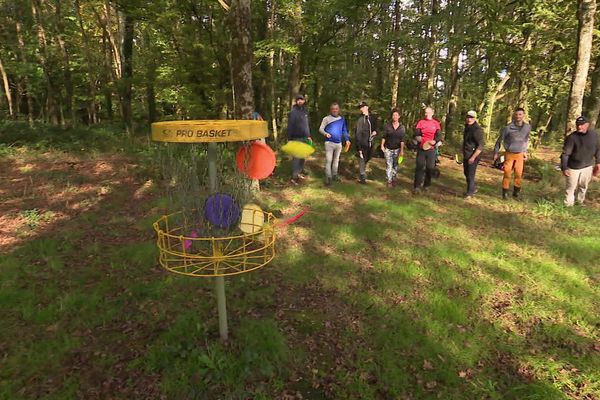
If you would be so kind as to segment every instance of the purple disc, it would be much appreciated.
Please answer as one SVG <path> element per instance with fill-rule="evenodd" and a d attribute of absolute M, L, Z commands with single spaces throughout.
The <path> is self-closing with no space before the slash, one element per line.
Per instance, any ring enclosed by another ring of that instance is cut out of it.
<path fill-rule="evenodd" d="M 206 199 L 204 210 L 205 218 L 213 225 L 221 229 L 225 229 L 237 224 L 239 221 L 241 213 L 240 208 L 235 201 L 230 195 L 217 193 L 210 196 Z"/>

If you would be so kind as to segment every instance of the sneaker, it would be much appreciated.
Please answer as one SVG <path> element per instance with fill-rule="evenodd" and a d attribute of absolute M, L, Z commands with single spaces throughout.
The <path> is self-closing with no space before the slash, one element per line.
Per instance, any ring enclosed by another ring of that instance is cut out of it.
<path fill-rule="evenodd" d="M 386 188 L 393 188 L 394 186 L 393 182 L 392 181 L 388 181 L 386 186 L 388 187 Z"/>
<path fill-rule="evenodd" d="M 302 173 L 298 174 L 298 179 L 303 180 L 307 179 L 307 175 L 306 175 Z"/>
<path fill-rule="evenodd" d="M 422 189 L 418 187 L 413 188 L 413 192 L 412 190 L 413 195 L 417 195 L 421 193 L 422 191 Z"/>
<path fill-rule="evenodd" d="M 336 182 L 340 182 L 341 181 L 339 177 L 336 175 L 335 174 L 332 178 L 332 181 Z"/>
<path fill-rule="evenodd" d="M 424 192 L 426 193 L 430 191 L 430 187 L 428 186 L 424 186 L 423 188 L 423 192 Z"/>
<path fill-rule="evenodd" d="M 466 193 L 465 193 L 463 197 L 465 201 L 466 200 L 469 200 L 473 198 L 474 196 L 474 194 Z"/>
<path fill-rule="evenodd" d="M 359 182 L 358 180 L 359 183 L 364 185 L 365 183 L 366 185 L 366 179 L 364 178 L 359 178 Z"/>
<path fill-rule="evenodd" d="M 332 179 L 328 177 L 329 178 L 326 178 L 325 182 L 325 186 L 331 186 L 332 182 Z"/>
<path fill-rule="evenodd" d="M 290 181 L 290 184 L 294 186 L 298 186 L 299 184 L 299 180 L 297 179 L 292 178 Z"/>

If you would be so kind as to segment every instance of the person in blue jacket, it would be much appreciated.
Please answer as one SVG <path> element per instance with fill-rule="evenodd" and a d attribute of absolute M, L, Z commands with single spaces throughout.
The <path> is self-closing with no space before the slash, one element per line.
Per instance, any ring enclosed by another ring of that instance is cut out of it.
<path fill-rule="evenodd" d="M 292 108 L 288 116 L 288 126 L 287 131 L 289 140 L 300 141 L 306 143 L 311 142 L 308 113 L 305 107 L 305 99 L 302 94 L 298 94 L 295 99 L 295 103 Z M 300 179 L 306 179 L 306 173 L 304 169 L 305 160 L 298 158 L 292 158 L 292 174 L 291 185 L 298 185 Z"/>
<path fill-rule="evenodd" d="M 345 143 L 346 152 L 349 150 L 350 144 L 349 136 L 346 122 L 343 116 L 340 115 L 340 108 L 338 103 L 332 103 L 330 107 L 330 114 L 324 117 L 320 126 L 319 131 L 325 138 L 325 146 L 326 160 L 325 164 L 326 186 L 330 186 L 332 182 L 338 180 L 338 172 L 339 160 L 342 149 L 342 139 Z"/>

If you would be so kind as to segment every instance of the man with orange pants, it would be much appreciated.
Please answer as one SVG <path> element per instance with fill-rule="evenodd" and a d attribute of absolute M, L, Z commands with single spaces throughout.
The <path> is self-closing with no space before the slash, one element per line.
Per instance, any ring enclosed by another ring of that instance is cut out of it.
<path fill-rule="evenodd" d="M 529 124 L 524 121 L 525 116 L 525 112 L 523 108 L 517 108 L 514 113 L 513 117 L 513 121 L 502 130 L 495 145 L 494 152 L 494 162 L 498 159 L 501 145 L 505 148 L 504 161 L 504 175 L 502 183 L 502 198 L 507 200 L 513 173 L 514 171 L 514 181 L 513 198 L 519 198 L 524 167 L 524 163 L 528 157 L 527 153 L 531 128 Z"/>

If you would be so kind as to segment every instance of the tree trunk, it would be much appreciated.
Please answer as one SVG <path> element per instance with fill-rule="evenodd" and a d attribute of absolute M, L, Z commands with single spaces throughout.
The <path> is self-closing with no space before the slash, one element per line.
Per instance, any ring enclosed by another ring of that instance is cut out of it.
<path fill-rule="evenodd" d="M 120 96 L 121 112 L 124 124 L 128 135 L 133 135 L 132 97 L 133 60 L 133 45 L 135 22 L 134 17 L 127 11 L 125 10 L 122 49 L 121 62 L 121 79 L 119 83 L 120 91 Z"/>
<path fill-rule="evenodd" d="M 301 78 L 300 80 L 301 70 L 300 66 L 301 64 L 300 54 L 301 54 L 300 48 L 302 44 L 303 36 L 302 9 L 302 0 L 294 0 L 292 7 L 292 14 L 294 38 L 294 42 L 296 46 L 296 52 L 292 55 L 288 91 L 288 106 L 294 105 L 295 96 L 300 93 L 301 85 Z"/>
<path fill-rule="evenodd" d="M 28 118 L 28 122 L 30 126 L 33 126 L 33 100 L 31 94 L 31 89 L 28 75 L 26 72 L 23 77 L 23 85 L 20 85 L 21 89 L 24 93 L 26 98 Z M 22 26 L 20 21 L 22 17 L 18 11 L 16 23 L 17 40 L 19 51 L 19 57 L 22 63 L 27 63 L 27 59 L 25 54 L 25 45 L 22 30 Z M 19 104 L 19 101 L 16 102 Z"/>
<path fill-rule="evenodd" d="M 591 127 L 596 127 L 597 125 L 600 113 L 600 56 L 597 56 L 595 63 L 595 67 L 592 73 L 591 82 L 591 92 L 589 96 L 586 100 L 585 109 L 586 114 L 590 120 Z"/>
<path fill-rule="evenodd" d="M 275 51 L 273 47 L 269 52 L 268 59 L 269 90 L 270 116 L 271 126 L 273 133 L 273 137 L 275 144 L 277 144 L 278 138 L 277 113 L 277 99 L 275 93 L 275 84 L 276 86 L 275 77 Z M 275 24 L 275 18 L 276 0 L 267 1 L 268 14 L 267 25 L 267 39 L 272 40 L 274 36 Z"/>
<path fill-rule="evenodd" d="M 427 105 L 432 106 L 434 98 L 436 73 L 438 58 L 437 36 L 438 34 L 438 25 L 437 21 L 433 21 L 430 25 L 430 50 L 427 82 L 426 86 L 427 94 Z M 431 0 L 431 17 L 435 19 L 439 11 L 439 0 Z"/>
<path fill-rule="evenodd" d="M 96 76 L 95 72 L 96 68 L 90 49 L 85 46 L 84 51 L 87 64 L 87 68 L 89 94 L 90 100 L 87 106 L 88 124 L 93 124 L 97 122 L 97 115 L 96 111 L 97 107 L 96 102 L 96 84 L 95 80 Z M 75 9 L 82 38 L 85 43 L 89 43 L 89 36 L 84 26 L 80 3 L 80 0 L 75 0 Z"/>
<path fill-rule="evenodd" d="M 70 55 L 65 42 L 65 29 L 63 17 L 61 9 L 61 0 L 55 0 L 55 5 L 56 25 L 58 32 L 57 39 L 60 51 L 63 61 L 63 74 L 65 83 L 67 114 L 68 114 L 72 125 L 76 125 L 76 116 L 74 100 L 74 89 L 72 79 L 72 73 L 71 68 Z"/>
<path fill-rule="evenodd" d="M 12 96 L 10 88 L 9 80 L 3 65 L 1 57 L 0 59 L 0 74 L 2 77 L 3 86 L 5 95 L 7 101 L 8 113 L 13 120 L 15 116 L 13 106 Z"/>
<path fill-rule="evenodd" d="M 486 104 L 484 116 L 484 124 L 486 139 L 488 140 L 490 139 L 492 119 L 496 100 L 497 100 L 499 94 L 504 88 L 504 87 L 510 78 L 510 73 L 507 72 L 504 76 L 496 86 L 492 86 L 493 89 L 487 94 L 486 99 Z"/>
<path fill-rule="evenodd" d="M 398 95 L 400 79 L 400 63 L 401 65 L 400 44 L 398 39 L 400 28 L 401 17 L 400 10 L 400 0 L 395 0 L 394 3 L 393 30 L 395 39 L 394 44 L 392 68 L 393 68 L 392 75 L 391 102 L 391 107 L 396 108 L 398 104 Z"/>
<path fill-rule="evenodd" d="M 592 48 L 594 25 L 594 17 L 596 10 L 596 0 L 578 0 L 578 18 L 579 22 L 578 33 L 578 40 L 576 64 L 572 79 L 567 110 L 567 119 L 565 129 L 565 134 L 569 134 L 575 130 L 575 120 L 582 112 L 583 100 L 587 79 L 590 62 L 590 56 Z"/>
<path fill-rule="evenodd" d="M 232 42 L 232 79 L 235 96 L 234 110 L 236 119 L 252 119 L 252 114 L 254 110 L 254 97 L 252 81 L 252 64 L 253 58 L 251 28 L 251 0 L 235 0 L 231 2 Z"/>
<path fill-rule="evenodd" d="M 448 104 L 444 128 L 447 136 L 450 138 L 453 136 L 454 118 L 458 105 L 459 79 L 459 63 L 460 49 L 454 49 L 453 48 L 451 58 L 450 85 L 448 89 Z"/>

